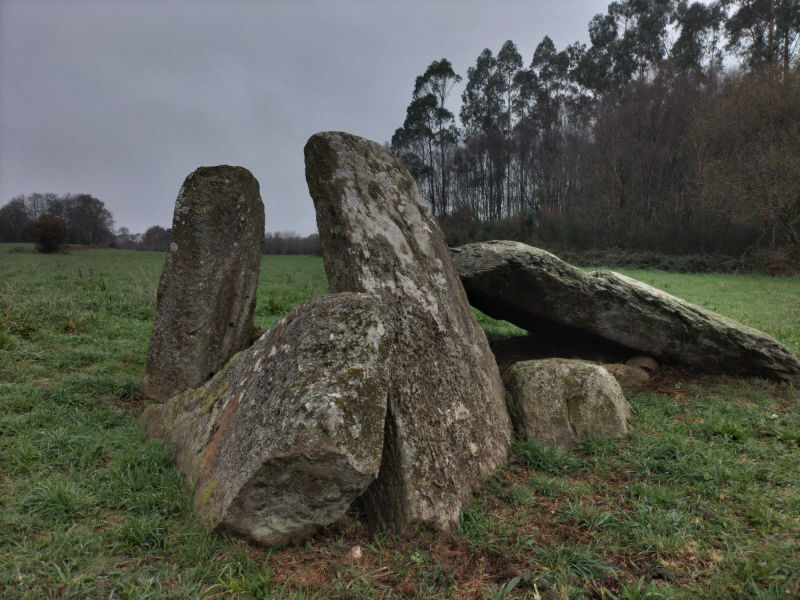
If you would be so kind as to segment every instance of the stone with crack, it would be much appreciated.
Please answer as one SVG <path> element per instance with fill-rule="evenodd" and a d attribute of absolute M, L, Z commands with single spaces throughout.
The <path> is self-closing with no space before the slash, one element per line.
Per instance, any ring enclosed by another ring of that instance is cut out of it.
<path fill-rule="evenodd" d="M 370 521 L 402 532 L 420 526 L 443 530 L 456 528 L 463 503 L 470 500 L 472 492 L 506 461 L 511 428 L 497 365 L 485 337 L 469 307 L 441 231 L 428 210 L 409 171 L 381 145 L 340 131 L 312 135 L 305 148 L 306 177 L 316 210 L 325 266 L 331 290 L 369 293 L 381 297 L 390 306 L 395 325 L 392 344 L 389 399 L 381 472 L 360 502 Z"/>
<path fill-rule="evenodd" d="M 393 318 L 388 308 L 374 296 L 347 293 L 315 297 L 294 309 L 250 347 L 239 353 L 203 387 L 182 393 L 163 404 L 148 407 L 141 419 L 151 437 L 165 441 L 174 451 L 178 465 L 194 490 L 193 499 L 194 510 L 208 526 L 266 545 L 298 541 L 342 517 L 354 500 L 375 480 L 380 466 L 389 389 L 388 360 L 393 334 Z"/>

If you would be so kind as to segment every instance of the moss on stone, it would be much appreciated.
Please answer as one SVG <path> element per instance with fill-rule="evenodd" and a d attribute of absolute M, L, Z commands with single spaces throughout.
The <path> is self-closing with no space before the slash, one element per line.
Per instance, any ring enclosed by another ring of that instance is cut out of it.
<path fill-rule="evenodd" d="M 212 478 L 203 483 L 202 490 L 198 493 L 195 494 L 195 501 L 198 508 L 210 506 L 211 499 L 218 486 L 218 482 Z"/>

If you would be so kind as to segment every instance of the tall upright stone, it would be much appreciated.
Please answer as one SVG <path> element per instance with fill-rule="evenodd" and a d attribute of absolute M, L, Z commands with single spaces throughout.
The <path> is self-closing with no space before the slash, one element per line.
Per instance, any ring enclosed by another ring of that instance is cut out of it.
<path fill-rule="evenodd" d="M 306 177 L 315 206 L 326 271 L 332 292 L 362 292 L 380 296 L 391 307 L 395 320 L 387 416 L 380 473 L 360 502 L 372 522 L 401 531 L 420 525 L 445 530 L 456 527 L 462 504 L 470 498 L 472 492 L 506 460 L 511 428 L 498 369 L 486 339 L 472 313 L 452 262 L 446 243 L 407 169 L 380 145 L 342 132 L 314 134 L 305 147 Z"/>
<path fill-rule="evenodd" d="M 150 400 L 162 401 L 185 390 L 201 386 L 237 352 L 249 345 L 253 328 L 252 317 L 255 306 L 264 230 L 264 210 L 257 181 L 247 169 L 233 166 L 200 167 L 186 178 L 176 200 L 170 244 L 158 288 L 156 314 L 146 361 L 143 389 L 144 397 Z"/>

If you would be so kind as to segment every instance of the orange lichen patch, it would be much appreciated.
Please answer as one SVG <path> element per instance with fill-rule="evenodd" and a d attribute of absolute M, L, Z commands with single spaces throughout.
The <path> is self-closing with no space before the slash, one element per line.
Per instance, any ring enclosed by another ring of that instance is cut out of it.
<path fill-rule="evenodd" d="M 222 440 L 226 439 L 230 432 L 231 423 L 239 404 L 239 396 L 237 393 L 227 404 L 220 418 L 220 424 L 218 429 L 214 436 L 204 451 L 198 472 L 198 482 L 203 481 L 207 476 L 217 452 L 218 447 Z"/>

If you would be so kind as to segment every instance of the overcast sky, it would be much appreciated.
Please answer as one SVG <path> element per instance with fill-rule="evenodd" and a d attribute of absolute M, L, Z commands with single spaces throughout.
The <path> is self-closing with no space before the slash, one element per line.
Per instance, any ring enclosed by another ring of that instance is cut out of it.
<path fill-rule="evenodd" d="M 35 192 L 88 193 L 100 198 L 115 216 L 115 225 L 139 233 L 154 224 L 170 227 L 174 202 L 184 177 L 198 166 L 230 164 L 247 167 L 260 182 L 268 231 L 294 231 L 304 235 L 316 231 L 313 208 L 304 179 L 303 146 L 310 135 L 320 130 L 343 130 L 384 143 L 403 122 L 415 78 L 433 61 L 447 56 L 462 77 L 485 46 L 496 53 L 507 38 L 515 41 L 527 66 L 541 37 L 550 34 L 559 50 L 568 43 L 588 40 L 587 25 L 594 14 L 604 12 L 609 0 L 487 0 L 483 2 L 421 0 L 213 1 L 166 0 L 136 1 L 0 0 L 0 206 L 16 195 Z M 459 89 L 450 104 L 457 109 Z"/>

